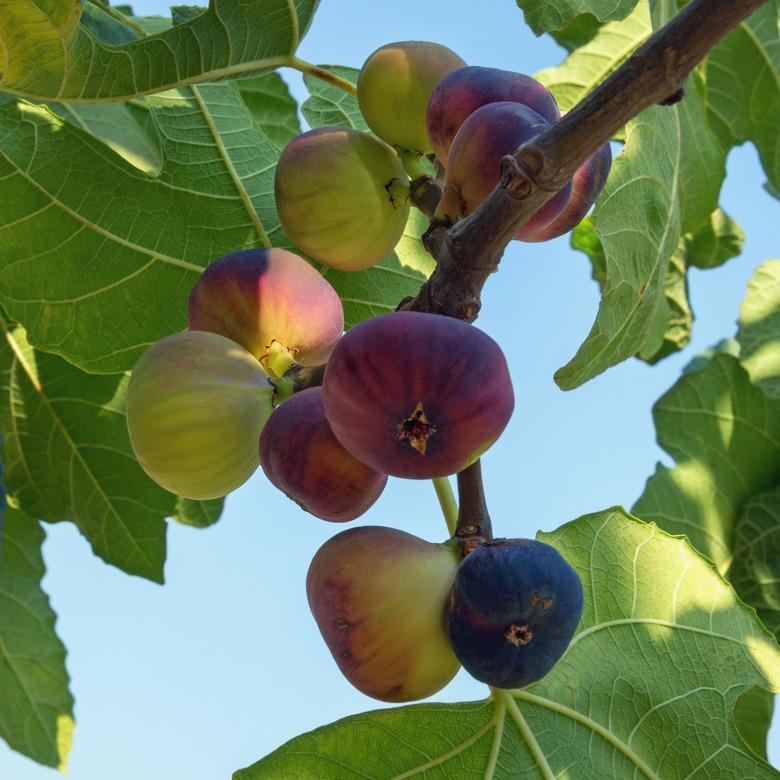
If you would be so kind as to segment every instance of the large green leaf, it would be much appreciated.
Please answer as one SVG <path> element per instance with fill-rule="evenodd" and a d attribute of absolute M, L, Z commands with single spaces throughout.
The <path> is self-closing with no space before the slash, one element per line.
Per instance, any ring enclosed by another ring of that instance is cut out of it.
<path fill-rule="evenodd" d="M 124 404 L 127 375 L 87 375 L 56 355 L 39 352 L 29 346 L 22 329 L 0 320 L 0 433 L 3 437 L 2 456 L 5 469 L 4 479 L 11 503 L 31 516 L 51 522 L 67 519 L 75 523 L 100 558 L 128 572 L 162 583 L 166 548 L 166 517 L 174 513 L 177 499 L 147 478 L 134 457 L 125 421 Z"/>
<path fill-rule="evenodd" d="M 725 150 L 749 140 L 755 144 L 769 180 L 768 188 L 776 197 L 780 195 L 780 150 L 777 143 L 777 129 L 780 125 L 780 34 L 778 27 L 780 20 L 780 0 L 771 0 L 756 11 L 709 53 L 705 61 L 709 121 Z"/>
<path fill-rule="evenodd" d="M 618 20 L 627 17 L 637 4 L 637 0 L 560 0 L 539 2 L 539 0 L 516 0 L 518 6 L 523 10 L 525 21 L 537 36 L 547 31 L 562 29 L 581 14 L 590 14 L 603 21 Z"/>
<path fill-rule="evenodd" d="M 740 308 L 739 326 L 737 337 L 741 349 L 740 354 L 742 364 L 747 371 L 751 381 L 763 390 L 765 394 L 774 399 L 780 399 L 780 260 L 771 260 L 756 269 L 753 279 L 749 282 L 746 297 Z"/>
<path fill-rule="evenodd" d="M 369 130 L 360 110 L 355 96 L 333 85 L 306 74 L 304 82 L 311 95 L 301 106 L 302 114 L 311 127 L 330 126 L 348 126 L 364 131 Z M 350 83 L 356 84 L 359 70 L 351 67 L 329 66 L 326 68 Z"/>
<path fill-rule="evenodd" d="M 41 553 L 44 533 L 39 523 L 10 507 L 5 512 L 0 550 L 0 736 L 15 750 L 42 764 L 63 769 L 70 751 L 73 728 L 73 698 L 69 690 L 69 680 L 65 664 L 66 651 L 55 632 L 56 617 L 41 586 L 45 568 Z"/>
<path fill-rule="evenodd" d="M 457 704 L 424 704 L 372 712 L 348 718 L 295 738 L 259 762 L 234 774 L 234 780 L 278 780 L 424 777 L 429 780 L 460 777 L 521 778 L 676 778 L 777 780 L 780 774 L 748 749 L 734 727 L 733 712 L 738 696 L 755 686 L 780 691 L 780 648 L 709 562 L 696 552 L 685 537 L 672 537 L 616 508 L 583 517 L 541 538 L 559 549 L 580 573 L 586 594 L 584 616 L 569 649 L 547 677 L 527 688 L 510 692 L 496 690 L 488 701 Z M 694 723 L 697 739 L 690 739 Z"/>
<path fill-rule="evenodd" d="M 780 484 L 780 402 L 769 398 L 752 383 L 736 357 L 717 352 L 707 360 L 685 373 L 671 389 L 655 404 L 653 412 L 659 445 L 675 459 L 674 469 L 659 464 L 632 511 L 645 520 L 655 522 L 670 533 L 686 533 L 696 547 L 722 567 L 728 567 L 734 551 L 736 523 L 744 503 L 751 497 Z"/>
<path fill-rule="evenodd" d="M 145 35 L 142 28 L 120 20 L 88 2 L 84 11 L 79 0 L 64 0 L 55 4 L 41 0 L 5 0 L 0 18 L 0 89 L 22 96 L 63 101 L 88 101 L 124 99 L 194 83 L 259 75 L 293 63 L 297 47 L 308 29 L 317 6 L 317 0 L 259 0 L 249 3 L 238 0 L 211 0 L 209 7 L 198 13 L 182 15 L 180 23 L 153 35 Z"/>

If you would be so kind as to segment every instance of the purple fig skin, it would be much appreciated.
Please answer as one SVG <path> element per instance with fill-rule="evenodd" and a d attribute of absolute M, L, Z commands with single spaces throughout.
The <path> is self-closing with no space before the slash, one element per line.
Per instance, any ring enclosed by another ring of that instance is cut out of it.
<path fill-rule="evenodd" d="M 449 643 L 444 626 L 444 606 L 461 558 L 455 547 L 446 544 L 435 544 L 394 528 L 365 526 L 348 529 L 331 538 L 315 554 L 307 574 L 306 589 L 309 605 L 319 629 L 338 666 L 350 683 L 367 696 L 386 702 L 409 702 L 429 697 L 449 683 L 460 667 Z"/>
<path fill-rule="evenodd" d="M 321 387 L 312 387 L 298 392 L 278 405 L 265 425 L 259 442 L 260 464 L 269 481 L 306 511 L 324 520 L 332 522 L 346 522 L 358 518 L 378 499 L 387 482 L 387 476 L 365 465 L 352 456 L 335 438 L 325 416 Z"/>
<path fill-rule="evenodd" d="M 300 256 L 280 248 L 256 248 L 233 252 L 211 262 L 193 287 L 189 297 L 187 313 L 189 329 L 219 333 L 244 347 L 262 363 L 267 356 L 271 343 L 276 342 L 291 353 L 296 362 L 311 364 L 324 363 L 343 332 L 344 318 L 342 303 L 337 293 L 316 269 Z"/>
<path fill-rule="evenodd" d="M 548 241 L 561 236 L 573 230 L 582 220 L 593 205 L 604 187 L 611 168 L 612 156 L 610 144 L 606 142 L 578 169 L 572 180 L 572 194 L 566 207 L 558 217 L 540 231 L 522 240 L 526 242 L 535 242 Z"/>
<path fill-rule="evenodd" d="M 553 546 L 531 539 L 495 539 L 476 548 L 464 558 L 447 601 L 445 621 L 449 637 L 456 655 L 466 670 L 478 680 L 496 688 L 510 689 L 524 687 L 544 677 L 564 654 L 578 626 L 583 610 L 584 597 L 582 583 L 576 571 Z"/>
<path fill-rule="evenodd" d="M 448 165 L 448 156 L 455 136 L 463 122 L 477 109 L 490 103 L 509 101 L 524 104 L 542 116 L 549 124 L 561 117 L 556 100 L 546 87 L 531 76 L 500 69 L 478 66 L 467 66 L 453 71 L 442 78 L 432 91 L 426 110 L 427 130 L 433 151 L 444 167 Z"/>
<path fill-rule="evenodd" d="M 457 473 L 472 463 L 494 443 L 507 425 L 514 407 L 514 396 L 509 371 L 503 352 L 492 338 L 474 326 L 442 315 L 402 311 L 379 315 L 362 322 L 347 331 L 329 357 L 323 380 L 323 398 L 326 414 L 336 437 L 357 459 L 390 476 L 421 479 L 441 477 Z"/>
<path fill-rule="evenodd" d="M 435 212 L 435 218 L 453 221 L 466 216 L 476 209 L 498 184 L 500 177 L 500 161 L 506 155 L 514 153 L 517 148 L 550 125 L 541 115 L 521 103 L 505 101 L 487 104 L 473 112 L 464 122 L 457 134 L 450 150 L 443 194 Z M 524 239 L 541 230 L 560 215 L 568 203 L 572 192 L 572 183 L 568 182 L 536 211 L 526 224 L 519 229 L 513 238 Z"/>
<path fill-rule="evenodd" d="M 388 256 L 401 238 L 409 215 L 409 178 L 398 155 L 390 146 L 377 137 L 353 128 L 328 126 L 309 130 L 297 136 L 283 149 L 276 166 L 274 186 L 277 211 L 283 228 L 291 240 L 300 250 L 319 263 L 337 270 L 356 271 L 372 267 Z"/>
<path fill-rule="evenodd" d="M 431 92 L 444 75 L 466 65 L 465 61 L 449 48 L 440 44 L 426 41 L 404 41 L 384 45 L 372 53 L 364 63 L 357 80 L 357 98 L 359 107 L 367 124 L 376 135 L 393 147 L 418 157 L 432 153 L 426 125 L 426 109 Z"/>

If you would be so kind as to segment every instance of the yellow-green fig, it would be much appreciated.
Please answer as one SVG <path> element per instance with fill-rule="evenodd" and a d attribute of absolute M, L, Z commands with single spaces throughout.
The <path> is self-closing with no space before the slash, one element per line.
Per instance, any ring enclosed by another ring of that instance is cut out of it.
<path fill-rule="evenodd" d="M 449 642 L 444 621 L 446 600 L 462 559 L 457 547 L 429 542 L 411 534 L 389 527 L 365 526 L 349 529 L 331 538 L 316 553 L 308 571 L 306 585 L 308 601 L 320 631 L 338 666 L 349 682 L 366 695 L 385 702 L 409 702 L 429 697 L 448 684 L 461 667 Z"/>
<path fill-rule="evenodd" d="M 362 66 L 357 82 L 357 97 L 360 110 L 372 131 L 383 140 L 400 151 L 418 157 L 432 153 L 433 148 L 428 136 L 426 120 L 426 110 L 431 93 L 438 82 L 447 74 L 467 65 L 462 58 L 446 46 L 429 41 L 403 41 L 384 45 L 372 53 Z"/>
<path fill-rule="evenodd" d="M 126 412 L 129 435 L 137 460 L 149 476 L 162 487 L 180 496 L 201 500 L 225 496 L 246 481 L 259 466 L 259 437 L 273 407 L 274 388 L 266 371 L 247 350 L 222 335 L 204 331 L 188 331 L 168 336 L 155 343 L 141 356 L 131 374 L 127 389 Z"/>
<path fill-rule="evenodd" d="M 409 214 L 409 178 L 397 154 L 381 140 L 357 129 L 345 127 L 322 127 L 299 134 L 282 150 L 275 173 L 275 196 L 278 215 L 283 228 L 293 243 L 317 262 L 337 270 L 356 271 L 374 266 L 390 254 L 402 236 Z"/>

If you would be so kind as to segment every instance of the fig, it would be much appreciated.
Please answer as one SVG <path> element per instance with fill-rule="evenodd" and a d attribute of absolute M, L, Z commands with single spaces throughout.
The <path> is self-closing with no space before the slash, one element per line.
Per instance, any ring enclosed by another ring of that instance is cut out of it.
<path fill-rule="evenodd" d="M 465 669 L 478 680 L 496 688 L 520 688 L 539 680 L 549 672 L 565 652 L 575 632 L 583 611 L 583 587 L 578 573 L 555 548 L 545 543 L 527 539 L 496 539 L 482 544 L 466 555 L 455 578 L 445 609 L 447 632 L 456 655 Z"/>
<path fill-rule="evenodd" d="M 126 417 L 130 440 L 138 462 L 150 477 L 162 487 L 180 496 L 200 500 L 225 496 L 246 481 L 259 465 L 258 443 L 262 429 L 272 410 L 274 388 L 268 375 L 257 360 L 244 348 L 222 335 L 205 331 L 187 331 L 170 335 L 156 342 L 143 353 L 131 373 L 126 394 Z"/>
<path fill-rule="evenodd" d="M 433 150 L 428 135 L 426 123 L 426 111 L 429 98 L 436 84 L 448 73 L 466 65 L 465 61 L 449 48 L 440 44 L 426 41 L 404 41 L 384 45 L 372 53 L 363 64 L 357 80 L 357 99 L 360 110 L 367 124 L 377 136 L 401 152 L 409 153 L 415 157 L 431 154 Z"/>
<path fill-rule="evenodd" d="M 510 101 L 526 105 L 540 115 L 549 123 L 555 122 L 561 116 L 556 100 L 547 88 L 533 77 L 523 74 L 495 68 L 478 66 L 467 66 L 451 71 L 438 82 L 431 93 L 426 109 L 426 127 L 433 151 L 443 166 L 447 167 L 449 151 L 455 136 L 463 122 L 477 109 L 490 103 Z"/>
<path fill-rule="evenodd" d="M 333 522 L 351 521 L 363 514 L 377 499 L 386 485 L 387 476 L 358 461 L 336 439 L 325 416 L 321 387 L 311 387 L 296 393 L 278 405 L 264 427 L 259 444 L 261 466 L 269 481 L 307 511 L 321 519 Z"/>
<path fill-rule="evenodd" d="M 322 385 L 326 416 L 338 441 L 360 461 L 387 475 L 410 478 L 435 478 L 455 474 L 473 462 L 492 445 L 507 425 L 514 407 L 514 395 L 508 367 L 502 350 L 492 338 L 474 326 L 444 315 L 405 311 L 398 311 L 375 316 L 349 329 L 336 346 L 327 362 Z"/>
<path fill-rule="evenodd" d="M 309 605 L 319 629 L 336 663 L 349 682 L 364 694 L 385 702 L 407 702 L 427 698 L 443 688 L 455 675 L 460 667 L 448 640 L 444 625 L 444 606 L 461 558 L 456 548 L 448 543 L 435 544 L 394 528 L 366 526 L 351 528 L 332 537 L 315 554 L 307 574 L 306 589 Z"/>
<path fill-rule="evenodd" d="M 275 171 L 275 197 L 279 219 L 290 240 L 302 251 L 321 264 L 338 270 L 357 271 L 376 265 L 392 251 L 401 237 L 409 214 L 409 178 L 398 155 L 383 141 L 365 132 L 350 127 L 321 127 L 299 134 L 282 151 Z"/>
<path fill-rule="evenodd" d="M 300 256 L 280 248 L 257 248 L 233 252 L 211 261 L 191 290 L 187 311 L 189 329 L 215 332 L 227 337 L 244 347 L 272 374 L 281 376 L 293 362 L 315 364 L 324 363 L 344 329 L 344 316 L 341 301 L 335 290 L 314 267 Z"/>
<path fill-rule="evenodd" d="M 500 182 L 500 160 L 506 155 L 514 153 L 518 147 L 549 126 L 548 121 L 527 106 L 515 102 L 505 101 L 485 105 L 475 111 L 464 121 L 455 137 L 449 154 L 445 180 L 445 187 L 434 216 L 439 219 L 453 221 L 471 214 Z M 519 229 L 513 238 L 524 239 L 538 232 L 559 216 L 569 202 L 573 184 L 569 181 L 535 212 L 527 223 Z"/>
<path fill-rule="evenodd" d="M 610 144 L 606 142 L 577 170 L 572 180 L 572 192 L 568 203 L 559 216 L 538 232 L 523 239 L 527 242 L 536 242 L 547 241 L 565 234 L 569 232 L 580 223 L 597 199 L 605 184 L 611 168 L 612 156 Z"/>

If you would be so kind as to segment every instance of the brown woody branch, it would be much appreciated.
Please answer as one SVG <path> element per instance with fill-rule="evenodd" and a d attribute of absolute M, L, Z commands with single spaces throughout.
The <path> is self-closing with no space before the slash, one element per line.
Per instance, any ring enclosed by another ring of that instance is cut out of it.
<path fill-rule="evenodd" d="M 537 209 L 570 179 L 581 164 L 630 120 L 652 105 L 667 105 L 682 99 L 686 79 L 694 68 L 717 43 L 767 0 L 692 0 L 677 16 L 655 33 L 603 82 L 562 118 L 502 160 L 501 180 L 489 197 L 471 214 L 453 225 L 434 221 L 424 236 L 425 246 L 438 262 L 436 268 L 415 297 L 402 302 L 397 308 L 443 314 L 472 322 L 477 318 L 481 304 L 481 291 L 487 279 L 497 268 L 504 251 L 512 237 Z"/>

